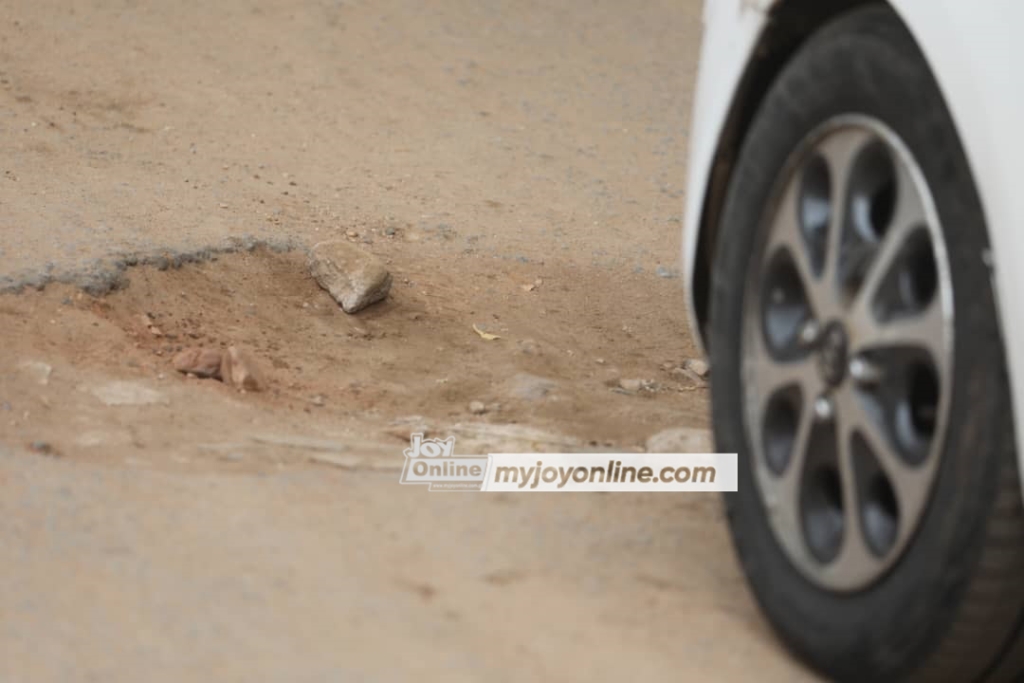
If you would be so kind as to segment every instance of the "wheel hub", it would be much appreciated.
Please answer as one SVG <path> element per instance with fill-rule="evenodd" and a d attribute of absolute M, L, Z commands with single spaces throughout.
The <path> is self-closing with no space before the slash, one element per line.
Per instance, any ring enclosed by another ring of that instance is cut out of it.
<path fill-rule="evenodd" d="M 952 387 L 953 308 L 952 285 L 944 237 L 926 181 L 911 153 L 893 132 L 878 121 L 860 115 L 835 118 L 807 136 L 779 174 L 744 293 L 743 374 L 746 418 L 755 478 L 775 539 L 796 567 L 811 581 L 833 592 L 858 590 L 878 581 L 906 550 L 926 509 L 942 451 Z"/>
<path fill-rule="evenodd" d="M 840 384 L 845 376 L 848 363 L 848 353 L 849 345 L 848 336 L 845 328 L 841 322 L 833 321 L 824 330 L 818 347 L 818 367 L 821 378 L 825 385 L 829 387 L 834 387 Z"/>

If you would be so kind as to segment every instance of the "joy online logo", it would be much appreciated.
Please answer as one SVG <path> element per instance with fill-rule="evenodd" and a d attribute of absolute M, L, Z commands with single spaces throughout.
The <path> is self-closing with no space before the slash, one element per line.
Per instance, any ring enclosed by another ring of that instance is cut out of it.
<path fill-rule="evenodd" d="M 460 457 L 454 455 L 455 437 L 426 439 L 422 433 L 411 434 L 410 447 L 403 450 L 406 460 L 400 481 L 404 484 L 426 484 L 433 490 L 465 490 L 480 491 L 488 464 L 488 456 L 476 456 Z"/>
<path fill-rule="evenodd" d="M 410 446 L 404 450 L 405 463 L 400 480 L 402 484 L 425 484 L 433 491 L 737 491 L 737 454 L 587 453 L 544 453 L 542 460 L 536 453 L 505 453 L 464 456 L 455 456 L 455 437 L 426 439 L 422 433 L 411 434 Z"/>

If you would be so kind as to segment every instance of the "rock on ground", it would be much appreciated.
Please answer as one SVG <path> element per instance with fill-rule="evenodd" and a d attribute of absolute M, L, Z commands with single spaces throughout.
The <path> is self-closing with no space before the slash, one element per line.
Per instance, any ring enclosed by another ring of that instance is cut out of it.
<path fill-rule="evenodd" d="M 707 362 L 701 359 L 694 358 L 684 361 L 683 368 L 691 371 L 701 378 L 706 379 L 710 372 L 710 368 Z"/>
<path fill-rule="evenodd" d="M 618 383 L 619 387 L 625 391 L 634 392 L 639 391 L 642 387 L 642 380 L 638 379 L 620 379 Z"/>
<path fill-rule="evenodd" d="M 713 440 L 710 431 L 706 429 L 683 427 L 685 428 L 672 428 L 656 433 L 646 441 L 646 450 L 650 453 L 707 453 L 714 452 Z"/>
<path fill-rule="evenodd" d="M 330 241 L 316 244 L 311 251 L 308 263 L 311 275 L 341 306 L 346 313 L 354 313 L 385 298 L 389 293 L 393 278 L 382 261 L 373 255 L 346 241 Z"/>
<path fill-rule="evenodd" d="M 220 370 L 220 374 L 224 382 L 230 384 L 236 388 L 248 391 L 260 391 L 266 387 L 266 382 L 260 370 L 251 354 L 235 346 L 230 346 L 223 355 Z"/>
<path fill-rule="evenodd" d="M 645 379 L 626 378 L 618 380 L 618 387 L 627 392 L 634 393 L 641 391 L 652 391 L 656 389 L 656 385 L 653 380 Z"/>
<path fill-rule="evenodd" d="M 172 360 L 174 369 L 181 373 L 190 373 L 203 378 L 221 378 L 221 369 L 223 354 L 222 350 L 209 348 L 188 348 L 178 353 Z"/>

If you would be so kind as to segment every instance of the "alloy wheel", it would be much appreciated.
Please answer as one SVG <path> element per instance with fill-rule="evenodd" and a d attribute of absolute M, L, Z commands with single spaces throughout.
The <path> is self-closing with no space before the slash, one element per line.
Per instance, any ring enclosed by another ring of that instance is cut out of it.
<path fill-rule="evenodd" d="M 879 579 L 907 547 L 927 506 L 940 457 L 952 387 L 953 301 L 949 262 L 942 230 L 926 181 L 909 151 L 890 129 L 877 120 L 861 116 L 845 116 L 831 120 L 808 136 L 790 158 L 763 217 L 762 241 L 746 284 L 742 346 L 745 414 L 758 486 L 774 533 L 790 560 L 813 582 L 828 590 L 845 591 L 860 589 Z"/>

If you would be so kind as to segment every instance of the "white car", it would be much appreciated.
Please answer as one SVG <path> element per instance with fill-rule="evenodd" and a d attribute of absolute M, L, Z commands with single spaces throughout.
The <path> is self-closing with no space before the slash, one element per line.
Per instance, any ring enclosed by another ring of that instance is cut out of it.
<path fill-rule="evenodd" d="M 762 609 L 788 647 L 820 673 L 839 681 L 1011 681 L 1024 677 L 1024 511 L 1020 471 L 1024 470 L 1024 57 L 1024 2 L 1013 0 L 708 0 L 691 137 L 683 258 L 694 335 L 711 360 L 713 422 L 717 451 L 739 453 L 739 492 L 726 494 L 729 524 L 740 562 Z"/>

